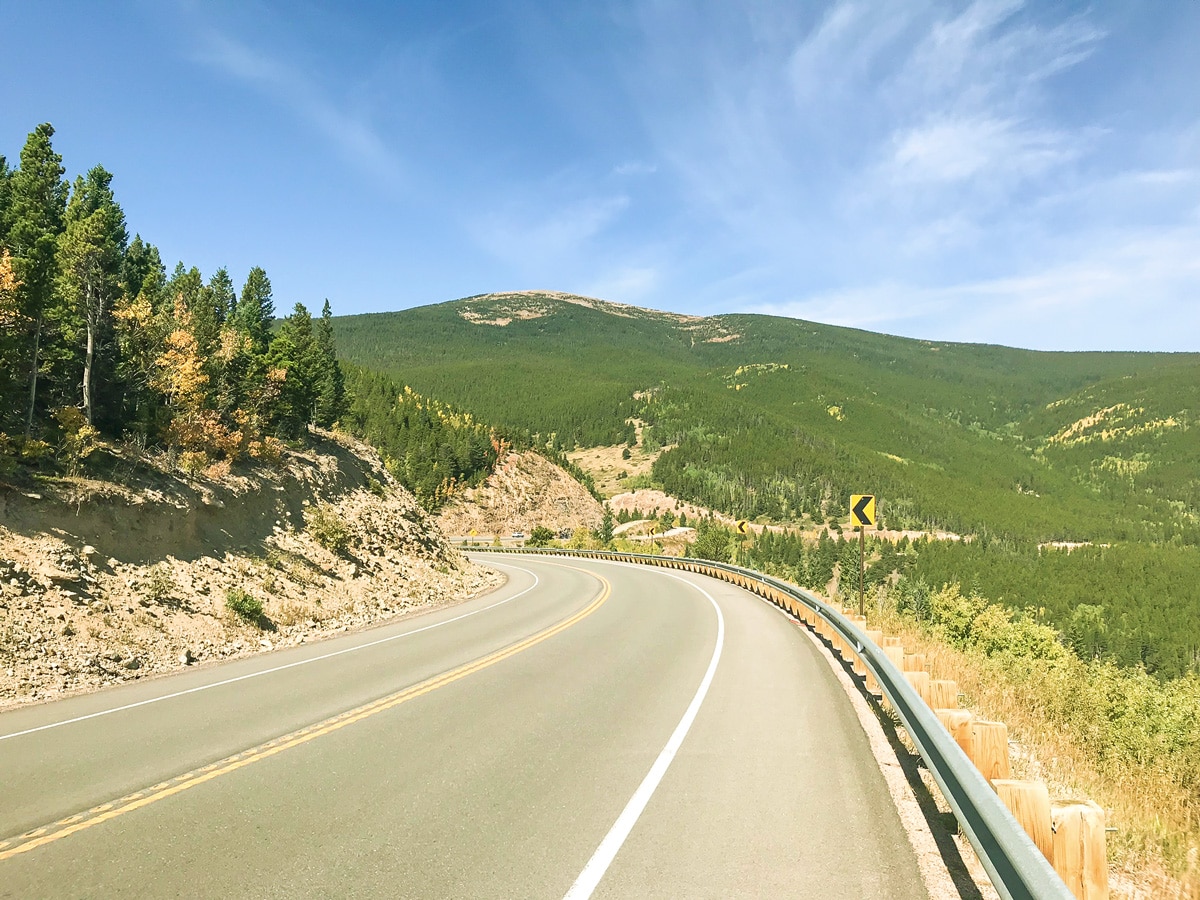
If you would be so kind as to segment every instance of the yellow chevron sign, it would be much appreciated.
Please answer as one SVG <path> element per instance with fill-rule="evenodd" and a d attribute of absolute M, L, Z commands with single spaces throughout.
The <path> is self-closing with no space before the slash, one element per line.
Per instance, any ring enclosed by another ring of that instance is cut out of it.
<path fill-rule="evenodd" d="M 869 527 L 876 525 L 876 499 L 874 495 L 851 495 L 851 525 L 855 527 Z"/>

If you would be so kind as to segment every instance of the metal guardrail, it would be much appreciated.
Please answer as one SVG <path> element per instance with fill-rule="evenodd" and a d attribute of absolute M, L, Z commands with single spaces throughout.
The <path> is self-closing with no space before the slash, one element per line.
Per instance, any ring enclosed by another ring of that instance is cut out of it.
<path fill-rule="evenodd" d="M 479 547 L 478 552 L 530 553 L 591 558 L 647 564 L 713 575 L 750 589 L 796 615 L 801 614 L 794 604 L 800 602 L 831 626 L 856 653 L 874 677 L 930 771 L 1001 897 L 1007 900 L 1073 900 L 1072 893 L 988 783 L 894 663 L 846 616 L 809 592 L 762 573 L 728 564 L 706 560 L 604 551 Z M 778 600 L 764 592 L 768 589 L 780 596 Z"/>

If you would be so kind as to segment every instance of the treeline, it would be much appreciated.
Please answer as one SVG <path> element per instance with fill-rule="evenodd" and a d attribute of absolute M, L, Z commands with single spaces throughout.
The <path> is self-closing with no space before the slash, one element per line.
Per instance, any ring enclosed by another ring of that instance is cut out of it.
<path fill-rule="evenodd" d="M 891 594 L 902 611 L 928 623 L 933 615 L 930 597 L 952 585 L 963 591 L 962 605 L 980 612 L 992 601 L 1020 615 L 1058 630 L 1064 644 L 1081 658 L 1141 669 L 1164 680 L 1200 672 L 1200 593 L 1195 584 L 1195 573 L 1200 570 L 1200 550 L 1194 547 L 1133 544 L 1056 549 L 996 541 L 883 540 L 867 536 L 864 583 L 867 595 Z M 824 530 L 815 543 L 796 533 L 764 531 L 749 541 L 711 520 L 701 520 L 689 555 L 741 564 L 782 577 L 822 594 L 835 586 L 840 597 L 857 597 L 859 573 L 859 547 L 856 535 L 832 536 Z"/>
<path fill-rule="evenodd" d="M 548 446 L 537 436 L 518 428 L 501 428 L 483 421 L 451 404 L 425 397 L 390 376 L 351 365 L 345 365 L 347 405 L 339 425 L 379 448 L 391 473 L 430 509 L 437 509 L 464 489 L 480 485 L 494 470 L 499 459 L 508 451 L 535 451 L 564 469 L 600 500 L 591 477 L 553 446 Z"/>
<path fill-rule="evenodd" d="M 446 404 L 423 397 L 385 375 L 372 373 L 354 366 L 346 366 L 347 408 L 341 420 L 341 426 L 379 449 L 390 472 L 428 508 L 436 509 L 462 489 L 477 486 L 492 472 L 507 443 L 490 427 L 478 422 L 469 414 L 458 411 Z"/>
<path fill-rule="evenodd" d="M 318 323 L 301 304 L 273 330 L 275 310 L 270 281 L 261 267 L 251 269 L 239 293 L 224 267 L 205 280 L 199 269 L 178 264 L 169 277 L 157 248 L 135 234 L 131 241 L 123 210 L 113 194 L 111 174 L 98 165 L 68 184 L 61 157 L 52 147 L 53 127 L 42 123 L 30 134 L 14 169 L 0 155 L 0 456 L 33 462 L 56 442 L 76 464 L 99 435 L 165 447 L 190 471 L 245 456 L 272 457 L 280 451 L 280 440 L 300 437 L 310 423 L 329 427 L 341 415 L 344 399 L 341 370 L 334 353 L 330 308 L 327 300 Z"/>

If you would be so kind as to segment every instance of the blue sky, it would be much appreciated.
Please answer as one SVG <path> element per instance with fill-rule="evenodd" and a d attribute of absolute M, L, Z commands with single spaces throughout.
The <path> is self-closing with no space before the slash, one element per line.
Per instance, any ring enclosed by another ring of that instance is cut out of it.
<path fill-rule="evenodd" d="M 71 177 L 98 163 L 108 168 L 132 229 L 159 246 L 170 268 L 179 259 L 209 274 L 224 264 L 239 284 L 253 264 L 269 271 L 279 308 L 331 299 L 336 313 L 398 309 L 492 291 L 549 288 L 686 313 L 765 312 L 924 338 L 997 343 L 1041 349 L 1200 350 L 1200 3 L 1196 2 L 841 2 L 409 2 L 385 3 L 0 2 L 6 49 L 0 57 L 0 151 L 13 162 L 32 127 L 49 120 Z"/>

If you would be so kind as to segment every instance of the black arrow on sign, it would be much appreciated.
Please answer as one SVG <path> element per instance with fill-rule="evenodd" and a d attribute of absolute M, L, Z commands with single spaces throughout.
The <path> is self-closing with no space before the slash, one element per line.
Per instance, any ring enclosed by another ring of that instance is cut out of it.
<path fill-rule="evenodd" d="M 856 521 L 869 524 L 870 520 L 867 514 L 867 509 L 874 499 L 872 495 L 863 495 L 859 500 L 857 504 L 853 507 L 853 511 Z"/>

